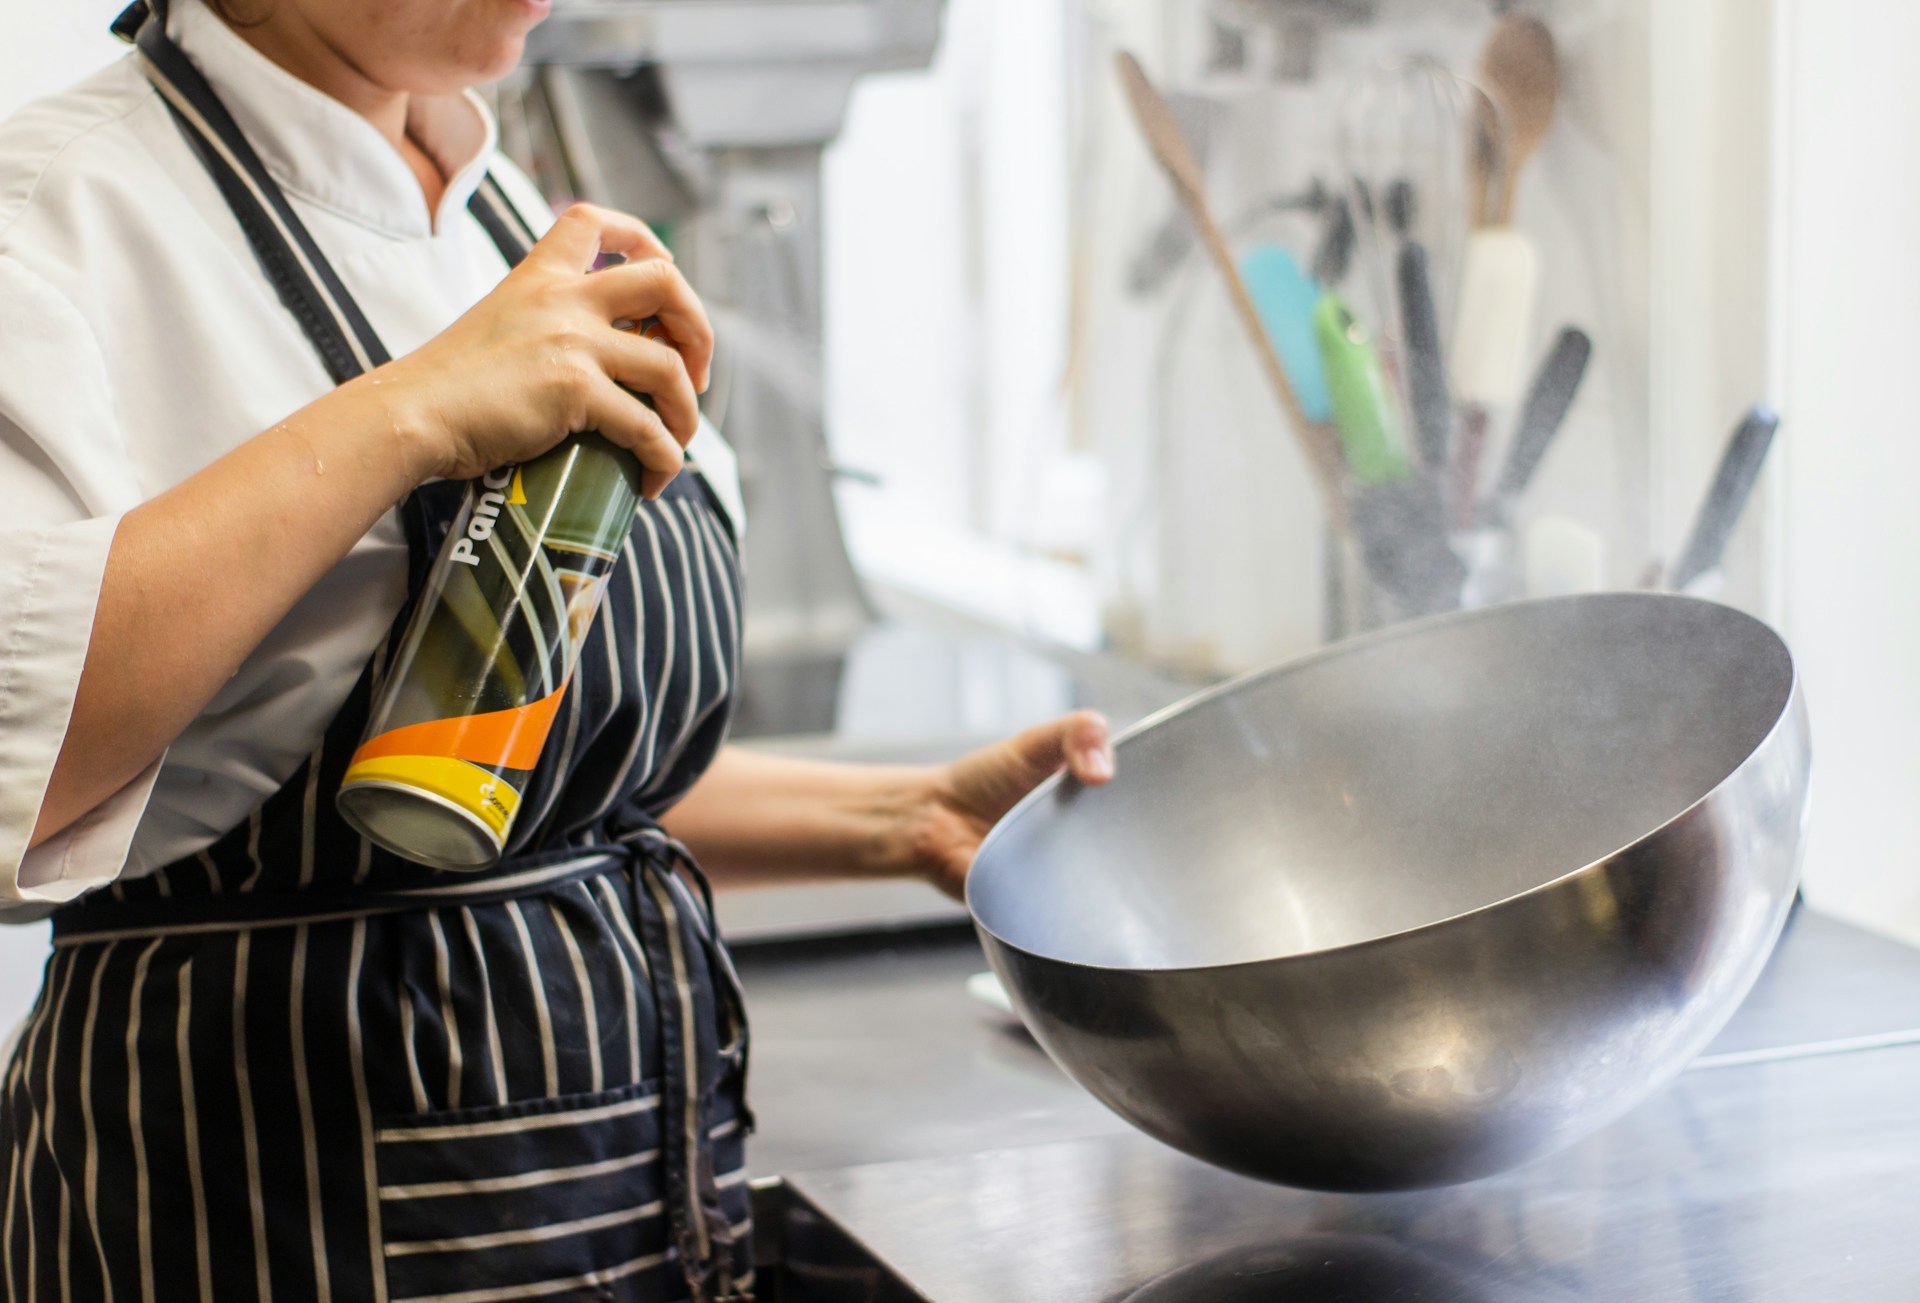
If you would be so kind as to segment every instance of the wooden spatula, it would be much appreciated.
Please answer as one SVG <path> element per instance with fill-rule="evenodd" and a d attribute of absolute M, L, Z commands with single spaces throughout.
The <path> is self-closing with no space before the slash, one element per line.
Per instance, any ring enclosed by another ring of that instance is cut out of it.
<path fill-rule="evenodd" d="M 1343 461 L 1336 437 L 1330 426 L 1307 419 L 1231 255 L 1230 249 L 1205 197 L 1204 178 L 1176 124 L 1169 107 L 1132 54 L 1122 51 L 1115 56 L 1119 75 L 1147 145 L 1170 180 L 1223 281 L 1231 301 L 1316 480 L 1330 523 L 1344 534 L 1349 521 L 1342 485 Z"/>

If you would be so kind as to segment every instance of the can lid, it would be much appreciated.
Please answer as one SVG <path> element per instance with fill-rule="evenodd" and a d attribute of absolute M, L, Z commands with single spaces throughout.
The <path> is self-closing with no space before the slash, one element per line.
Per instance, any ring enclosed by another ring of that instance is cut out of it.
<path fill-rule="evenodd" d="M 335 803 L 344 819 L 362 835 L 391 852 L 433 868 L 460 871 L 483 870 L 498 861 L 504 846 L 496 833 L 478 815 L 445 798 L 412 787 L 381 780 L 365 780 L 341 789 Z"/>

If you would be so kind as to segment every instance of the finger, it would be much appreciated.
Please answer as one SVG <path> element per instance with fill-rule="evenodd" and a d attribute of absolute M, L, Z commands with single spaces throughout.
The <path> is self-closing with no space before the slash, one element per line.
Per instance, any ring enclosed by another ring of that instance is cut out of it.
<path fill-rule="evenodd" d="M 687 370 L 698 391 L 704 391 L 709 381 L 714 340 L 712 327 L 702 302 L 677 268 L 656 260 L 607 269 L 594 278 L 592 289 L 599 309 L 611 318 L 652 318 L 675 349 L 686 359 Z"/>
<path fill-rule="evenodd" d="M 1083 711 L 1028 729 L 1015 737 L 959 758 L 950 768 L 952 785 L 977 807 L 997 817 L 1056 771 L 1066 766 L 1082 781 L 1096 786 L 1112 778 L 1113 765 L 1106 719 L 1094 711 Z"/>
<path fill-rule="evenodd" d="M 1083 781 L 1101 783 L 1111 778 L 1113 771 L 1108 724 L 1103 715 L 1089 710 L 1074 713 L 1024 731 L 1009 741 L 1010 759 L 1020 781 L 1030 787 L 1064 766 Z"/>
<path fill-rule="evenodd" d="M 673 252 L 647 223 L 631 215 L 614 210 L 595 208 L 595 213 L 602 219 L 600 251 L 620 255 L 630 260 L 660 259 L 672 264 L 676 258 Z"/>
<path fill-rule="evenodd" d="M 650 500 L 656 497 L 677 474 L 685 461 L 680 445 L 657 413 L 604 375 L 594 382 L 588 407 L 588 417 L 603 436 L 634 454 L 642 467 L 642 495 Z"/>
<path fill-rule="evenodd" d="M 665 343 L 616 330 L 608 334 L 604 362 L 613 378 L 628 389 L 648 396 L 669 432 L 683 448 L 697 432 L 699 421 L 698 399 L 682 356 Z"/>
<path fill-rule="evenodd" d="M 1062 741 L 1067 767 L 1076 779 L 1088 785 L 1101 785 L 1113 779 L 1116 767 L 1110 727 L 1106 719 L 1096 711 L 1082 711 L 1060 720 Z"/>
<path fill-rule="evenodd" d="M 647 260 L 606 269 L 587 282 L 595 303 L 608 320 L 655 318 L 676 350 L 681 354 L 697 391 L 704 391 L 708 383 L 714 343 L 713 331 L 703 304 L 677 268 L 657 260 Z"/>
<path fill-rule="evenodd" d="M 552 266 L 575 272 L 587 272 L 602 252 L 614 252 L 633 259 L 664 259 L 670 263 L 673 255 L 646 224 L 626 214 L 588 204 L 574 204 L 559 216 L 546 234 L 534 245 L 523 265 Z"/>

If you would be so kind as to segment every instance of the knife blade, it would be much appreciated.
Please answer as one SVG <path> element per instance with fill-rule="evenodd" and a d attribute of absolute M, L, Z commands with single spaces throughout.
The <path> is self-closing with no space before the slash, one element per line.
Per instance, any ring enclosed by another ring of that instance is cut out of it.
<path fill-rule="evenodd" d="M 1564 327 L 1537 373 L 1525 399 L 1508 455 L 1496 482 L 1495 501 L 1500 504 L 1509 503 L 1525 491 L 1544 456 L 1563 425 L 1581 384 L 1591 356 L 1592 344 L 1586 333 L 1575 327 Z"/>
<path fill-rule="evenodd" d="M 1406 382 L 1408 401 L 1417 435 L 1417 447 L 1422 465 L 1431 472 L 1438 472 L 1447 464 L 1451 431 L 1451 410 L 1437 316 L 1432 293 L 1426 248 L 1417 241 L 1409 241 L 1400 250 L 1396 267 L 1406 358 Z"/>
<path fill-rule="evenodd" d="M 1719 566 L 1726 547 L 1750 498 L 1779 424 L 1779 416 L 1767 405 L 1756 405 L 1747 412 L 1730 437 L 1718 469 L 1694 523 L 1689 539 L 1670 575 L 1669 588 L 1682 592 L 1702 575 Z"/>

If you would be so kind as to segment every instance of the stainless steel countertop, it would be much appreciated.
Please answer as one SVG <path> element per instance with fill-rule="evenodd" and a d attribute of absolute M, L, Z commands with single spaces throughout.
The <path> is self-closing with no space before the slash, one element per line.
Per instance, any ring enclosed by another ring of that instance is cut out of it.
<path fill-rule="evenodd" d="M 1320 1195 L 1261 1185 L 1204 1166 L 1134 1133 L 1064 1078 L 1021 1031 L 965 994 L 961 984 L 984 964 L 970 937 L 952 932 L 747 949 L 739 956 L 755 1020 L 752 1100 L 761 1125 L 751 1156 L 756 1173 L 783 1173 L 798 1213 L 785 1232 L 791 1257 L 833 1262 L 829 1275 L 869 1300 L 922 1298 L 947 1303 L 1120 1299 L 1173 1272 L 1148 1298 L 1478 1300 L 1867 1300 L 1920 1298 L 1920 1260 L 1906 1243 L 1920 1200 L 1920 952 L 1802 911 L 1756 991 L 1706 1056 L 1672 1089 L 1574 1149 L 1490 1181 L 1424 1193 L 1365 1197 Z"/>
<path fill-rule="evenodd" d="M 970 932 L 940 930 L 736 950 L 751 1017 L 750 1102 L 759 1124 L 748 1157 L 755 1175 L 774 1175 L 895 1160 L 969 1153 L 1006 1146 L 1122 1132 L 1130 1128 L 1062 1074 L 1016 1022 L 968 996 L 963 983 L 987 964 Z"/>
<path fill-rule="evenodd" d="M 1202 1165 L 1134 1133 L 811 1175 L 791 1184 L 815 1211 L 847 1230 L 915 1296 L 944 1303 L 1078 1303 L 1131 1298 L 1216 1303 L 1244 1300 L 1417 1300 L 1421 1303 L 1540 1303 L 1576 1299 L 1640 1303 L 1909 1302 L 1920 1296 L 1920 1260 L 1912 1244 L 1920 1155 L 1920 1047 L 1689 1074 L 1671 1092 L 1573 1149 L 1499 1178 L 1439 1191 L 1383 1196 L 1325 1196 L 1264 1185 Z"/>

